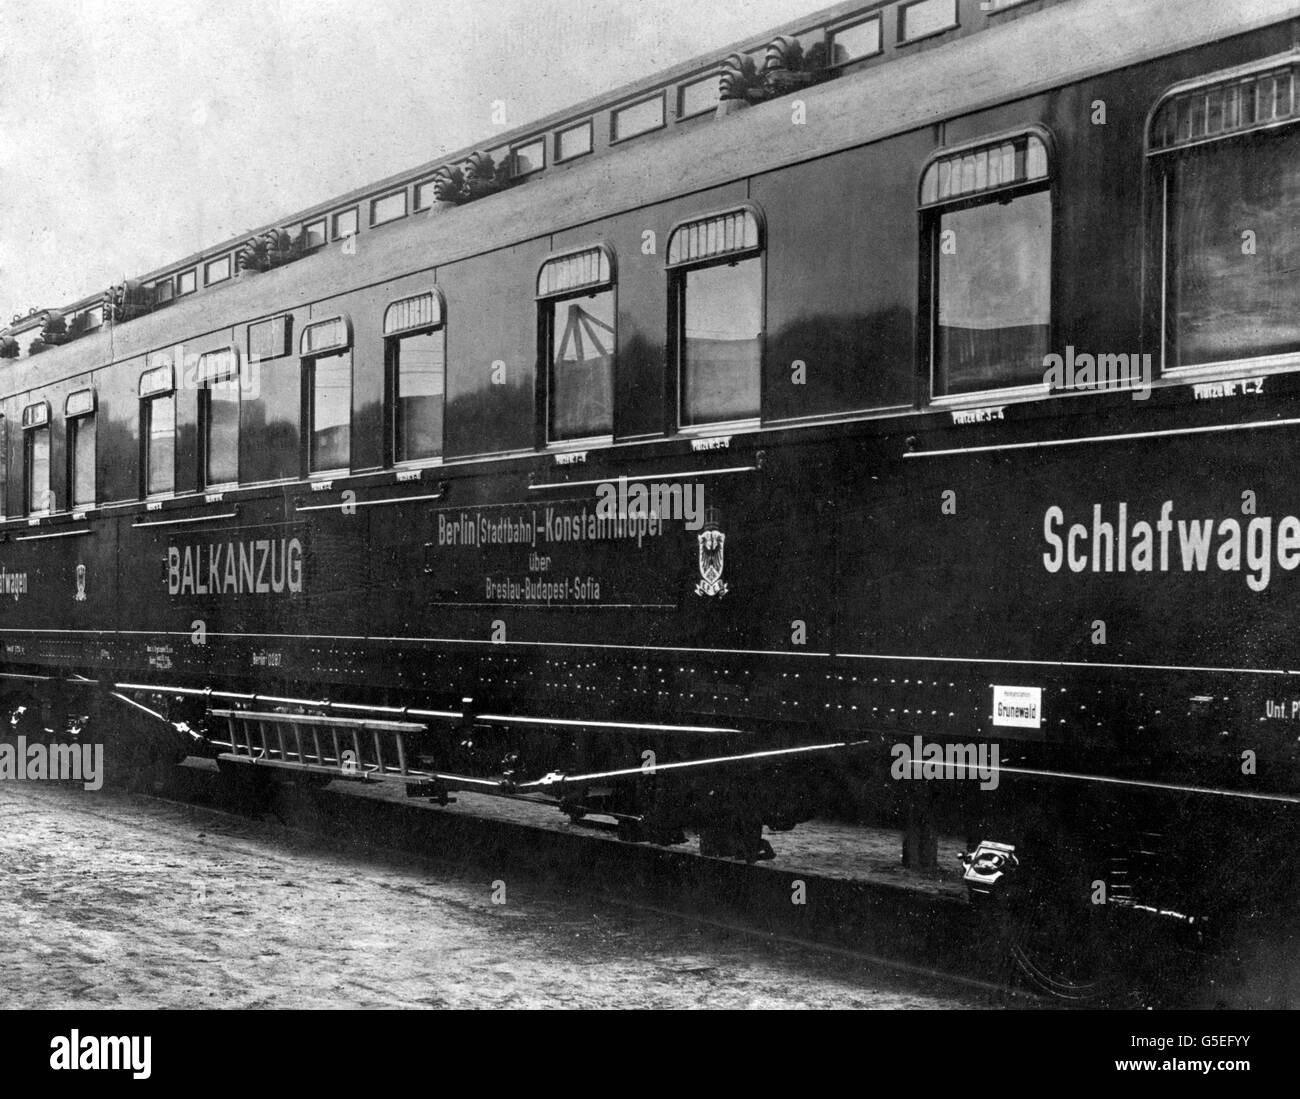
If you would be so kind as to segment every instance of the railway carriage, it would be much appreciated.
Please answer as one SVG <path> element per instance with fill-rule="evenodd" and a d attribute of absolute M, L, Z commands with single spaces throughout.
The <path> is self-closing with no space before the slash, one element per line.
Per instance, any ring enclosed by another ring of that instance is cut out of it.
<path fill-rule="evenodd" d="M 152 715 L 238 775 L 401 780 L 425 797 L 465 789 L 554 798 L 571 815 L 612 814 L 629 838 L 677 842 L 693 829 L 707 852 L 756 859 L 775 830 L 829 809 L 906 817 L 919 855 L 942 827 L 969 835 L 972 896 L 1031 923 L 1061 920 L 1091 947 L 1098 923 L 1145 912 L 1192 924 L 1270 876 L 1292 883 L 1299 772 L 1300 493 L 1288 465 L 1299 438 L 1300 9 L 1281 1 L 1084 0 L 855 0 L 268 226 L 58 310 L 37 310 L 0 332 L 3 484 L 0 494 L 0 638 L 15 729 L 50 727 L 115 704 Z M 1016 943 L 1024 967 L 1054 988 L 1087 960 Z M 997 747 L 992 778 L 963 763 Z"/>

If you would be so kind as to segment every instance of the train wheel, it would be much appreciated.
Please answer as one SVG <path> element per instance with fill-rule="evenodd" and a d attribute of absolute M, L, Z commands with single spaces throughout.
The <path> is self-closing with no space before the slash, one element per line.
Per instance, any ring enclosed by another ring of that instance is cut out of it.
<path fill-rule="evenodd" d="M 1116 931 L 1110 910 L 1098 905 L 1095 910 L 1070 913 L 1054 890 L 1039 891 L 1016 906 L 1005 940 L 1016 971 L 1033 990 L 1062 1002 L 1083 1006 L 1104 1004 L 1137 1006 L 1138 993 L 1131 983 L 1131 969 L 1121 937 Z"/>
<path fill-rule="evenodd" d="M 967 868 L 965 876 L 977 922 L 978 938 L 1034 991 L 1067 1004 L 1137 1006 L 1138 995 L 1130 940 L 1116 920 L 1117 905 L 1093 902 L 1105 899 L 1104 876 L 1092 873 L 1093 863 L 1085 851 L 1060 849 L 1044 855 L 1042 862 L 1022 864 L 1014 846 L 984 840 L 965 860 Z"/>

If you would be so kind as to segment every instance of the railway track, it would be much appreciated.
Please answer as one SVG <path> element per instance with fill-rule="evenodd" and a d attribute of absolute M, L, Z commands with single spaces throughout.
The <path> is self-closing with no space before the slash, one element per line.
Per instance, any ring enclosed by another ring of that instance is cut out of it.
<path fill-rule="evenodd" d="M 338 789 L 281 788 L 272 811 L 289 831 L 334 844 L 403 852 L 434 864 L 478 867 L 495 878 L 524 876 L 551 889 L 584 895 L 607 906 L 683 921 L 764 942 L 834 956 L 869 969 L 976 992 L 992 1006 L 1047 1006 L 1050 1002 L 979 962 L 978 953 L 965 949 L 967 908 L 950 890 L 919 890 L 827 875 L 783 865 L 748 864 L 703 856 L 693 849 L 665 848 L 625 842 L 596 824 L 569 825 L 552 806 L 536 807 L 555 816 L 550 827 L 502 811 L 501 799 L 481 799 L 472 806 L 442 807 L 392 799 L 391 791 L 348 786 Z M 157 801 L 202 807 L 240 820 L 257 814 L 230 804 L 220 786 L 220 775 L 210 767 L 192 759 L 162 791 L 144 792 Z M 955 948 L 935 949 L 944 940 Z"/>

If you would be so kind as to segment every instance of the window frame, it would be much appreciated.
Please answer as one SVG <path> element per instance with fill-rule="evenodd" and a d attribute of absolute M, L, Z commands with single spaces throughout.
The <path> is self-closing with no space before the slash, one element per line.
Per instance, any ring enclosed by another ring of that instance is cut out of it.
<path fill-rule="evenodd" d="M 176 291 L 175 298 L 180 298 L 197 292 L 198 286 L 197 268 L 191 268 L 184 271 L 178 272 L 176 276 Z M 191 282 L 190 290 L 183 289 L 184 284 L 187 276 Z"/>
<path fill-rule="evenodd" d="M 68 394 L 65 400 L 65 423 L 66 475 L 68 490 L 68 505 L 70 510 L 92 510 L 98 502 L 98 443 L 97 420 L 97 394 L 94 387 L 86 387 Z M 91 499 L 88 503 L 76 500 L 76 441 L 88 422 L 95 433 L 92 442 L 91 475 L 92 484 Z M 73 398 L 89 393 L 89 406 L 75 410 L 71 408 Z"/>
<path fill-rule="evenodd" d="M 906 37 L 906 11 L 932 1 L 933 0 L 907 0 L 907 2 L 899 4 L 896 10 L 896 47 L 904 47 L 928 40 L 961 27 L 961 0 L 951 0 L 953 8 L 953 21 L 949 24 L 912 37 Z"/>
<path fill-rule="evenodd" d="M 545 134 L 530 139 L 512 144 L 509 154 L 510 179 L 521 179 L 530 177 L 549 168 L 548 145 Z M 519 154 L 534 147 L 540 149 L 541 162 L 535 166 L 524 171 L 519 170 Z"/>
<path fill-rule="evenodd" d="M 236 343 L 208 349 L 199 355 L 194 371 L 198 389 L 197 457 L 198 461 L 197 480 L 200 491 L 216 491 L 238 487 L 240 480 L 242 429 L 243 388 L 242 384 L 244 360 Z M 238 395 L 235 444 L 235 463 L 236 475 L 233 481 L 209 481 L 208 470 L 211 451 L 210 433 L 211 425 L 211 388 L 214 381 L 226 381 L 233 377 Z M 229 353 L 233 362 L 233 371 L 218 377 L 204 375 L 204 359 Z"/>
<path fill-rule="evenodd" d="M 1144 131 L 1145 243 L 1144 252 L 1153 273 L 1144 297 L 1144 328 L 1156 330 L 1153 341 L 1159 349 L 1154 382 L 1170 384 L 1192 384 L 1209 379 L 1248 378 L 1300 371 L 1300 350 L 1181 366 L 1174 364 L 1170 279 L 1172 273 L 1171 252 L 1176 243 L 1171 222 L 1173 193 L 1168 165 L 1213 145 L 1239 143 L 1264 134 L 1278 134 L 1289 128 L 1300 128 L 1300 109 L 1290 118 L 1257 125 L 1231 133 L 1201 138 L 1184 145 L 1156 148 L 1153 143 L 1156 122 L 1163 107 L 1178 96 L 1219 85 L 1245 81 L 1297 63 L 1293 50 L 1226 69 L 1217 70 L 1167 86 L 1155 99 L 1147 115 Z M 1294 99 L 1300 103 L 1300 67 L 1292 68 Z"/>
<path fill-rule="evenodd" d="M 301 233 L 302 245 L 304 252 L 312 252 L 328 244 L 329 240 L 330 223 L 328 216 L 324 216 L 303 222 Z M 320 243 L 313 245 L 309 243 L 311 230 L 316 226 L 320 226 Z"/>
<path fill-rule="evenodd" d="M 411 199 L 407 188 L 405 187 L 369 199 L 369 224 L 371 228 L 386 225 L 409 216 Z M 380 220 L 376 218 L 378 204 L 398 197 L 402 197 L 402 206 L 401 213 Z"/>
<path fill-rule="evenodd" d="M 385 375 L 384 384 L 385 417 L 384 460 L 386 468 L 407 469 L 443 465 L 445 458 L 446 439 L 447 325 L 446 301 L 441 289 L 435 286 L 390 300 L 384 308 L 383 330 Z M 429 457 L 398 459 L 398 388 L 399 364 L 396 352 L 400 339 L 407 337 L 441 332 L 443 345 L 443 436 L 440 443 L 441 454 Z M 438 318 L 433 324 L 408 326 L 388 331 L 386 320 L 389 309 L 402 302 L 427 295 L 431 295 L 436 306 Z"/>
<path fill-rule="evenodd" d="M 918 355 L 918 383 L 922 392 L 921 406 L 947 410 L 1010 403 L 1067 395 L 1070 391 L 1053 391 L 1045 380 L 1036 383 L 1005 385 L 966 392 L 938 395 L 935 391 L 938 317 L 939 225 L 943 214 L 1016 199 L 1045 190 L 1049 196 L 1051 254 L 1048 293 L 1049 308 L 1048 351 L 1057 346 L 1059 332 L 1058 293 L 1060 282 L 1060 216 L 1056 142 L 1050 130 L 1041 125 L 1035 124 L 986 135 L 968 141 L 937 149 L 924 161 L 917 184 L 920 251 L 918 313 L 924 340 L 923 354 Z M 1026 137 L 1038 138 L 1044 145 L 1047 167 L 1046 176 L 928 203 L 922 200 L 925 177 L 936 162 Z"/>
<path fill-rule="evenodd" d="M 170 303 L 176 299 L 176 288 L 174 280 L 170 275 L 164 278 L 156 280 L 152 285 L 154 296 L 155 307 L 161 307 Z M 168 288 L 168 296 L 164 298 L 159 296 L 160 288 L 165 286 Z"/>
<path fill-rule="evenodd" d="M 245 335 L 245 358 L 250 362 L 255 361 L 264 362 L 292 355 L 294 351 L 293 329 L 294 325 L 294 314 L 289 312 L 275 314 L 247 324 Z M 283 329 L 284 333 L 283 348 L 270 355 L 258 355 L 253 352 L 253 330 L 265 325 L 271 325 L 273 330 L 276 321 L 283 321 Z"/>
<path fill-rule="evenodd" d="M 139 499 L 144 500 L 166 499 L 176 494 L 176 453 L 178 433 L 176 419 L 176 389 L 174 364 L 170 356 L 160 356 L 165 360 L 152 367 L 148 367 L 139 375 L 138 387 L 139 409 L 138 419 L 139 435 Z M 154 492 L 149 491 L 150 455 L 154 402 L 167 399 L 172 402 L 171 488 Z M 146 394 L 146 379 L 164 377 L 165 372 L 166 383 L 151 389 Z"/>
<path fill-rule="evenodd" d="M 360 229 L 359 206 L 355 205 L 337 211 L 329 215 L 330 242 L 335 242 L 359 235 Z M 339 232 L 339 219 L 349 214 L 353 215 L 355 224 L 353 229 L 350 233 L 344 234 Z"/>
<path fill-rule="evenodd" d="M 571 162 L 592 154 L 595 148 L 594 141 L 594 119 L 588 118 L 583 121 L 563 128 L 556 131 L 554 137 L 554 149 L 553 162 L 557 164 Z M 562 136 L 584 129 L 587 131 L 587 148 L 582 151 L 565 156 L 562 151 Z"/>
<path fill-rule="evenodd" d="M 746 201 L 717 210 L 693 214 L 674 223 L 667 234 L 665 249 L 665 269 L 668 279 L 669 337 L 670 354 L 667 365 L 670 375 L 666 391 L 671 402 L 670 432 L 685 436 L 732 433 L 762 426 L 768 349 L 768 237 L 765 213 L 756 202 Z M 684 422 L 684 402 L 686 394 L 684 361 L 686 276 L 689 271 L 732 265 L 754 257 L 760 261 L 760 344 L 757 412 L 753 416 L 691 424 Z M 744 211 L 750 213 L 756 220 L 756 244 L 722 254 L 694 260 L 670 261 L 672 241 L 677 231 L 694 224 Z"/>
<path fill-rule="evenodd" d="M 685 99 L 687 90 L 701 84 L 713 82 L 716 86 L 721 77 L 721 70 L 717 69 L 708 74 L 684 81 L 676 86 L 676 95 L 675 116 L 678 121 L 684 121 L 716 113 L 717 107 L 721 100 L 719 95 L 711 106 L 695 110 L 688 113 L 685 109 Z"/>
<path fill-rule="evenodd" d="M 21 417 L 23 462 L 22 487 L 22 513 L 29 518 L 38 518 L 53 515 L 58 511 L 54 487 L 52 414 L 49 401 L 42 399 L 26 404 L 23 408 Z M 45 431 L 47 453 L 46 468 L 45 507 L 33 507 L 33 490 L 32 477 L 34 469 L 33 454 L 37 432 Z M 41 411 L 41 416 L 35 415 L 37 409 Z"/>
<path fill-rule="evenodd" d="M 541 443 L 548 450 L 586 449 L 591 447 L 612 444 L 616 434 L 617 401 L 616 393 L 619 352 L 619 303 L 617 258 L 613 249 L 603 242 L 595 242 L 574 248 L 567 248 L 549 255 L 539 264 L 534 278 L 535 298 L 537 305 L 539 356 L 543 369 L 537 373 L 539 417 L 538 432 Z M 607 291 L 612 294 L 614 326 L 610 368 L 610 431 L 598 434 L 558 439 L 551 438 L 551 416 L 553 387 L 555 306 L 562 302 Z M 543 294 L 537 288 L 542 273 L 548 264 L 596 251 L 601 253 L 609 270 L 608 278 L 574 288 Z"/>
<path fill-rule="evenodd" d="M 307 480 L 345 476 L 351 474 L 352 448 L 352 434 L 355 423 L 352 404 L 355 397 L 355 354 L 352 322 L 348 314 L 340 313 L 304 324 L 299 339 L 299 353 L 301 396 L 301 444 L 300 467 L 302 477 Z M 315 429 L 315 365 L 319 358 L 338 354 L 346 351 L 349 356 L 348 445 L 348 466 L 316 470 L 312 469 L 313 451 L 313 437 Z M 326 347 L 308 350 L 306 346 L 309 334 L 313 329 L 340 322 L 343 328 L 343 341 Z"/>
<path fill-rule="evenodd" d="M 668 111 L 666 99 L 666 89 L 661 89 L 654 93 L 631 101 L 611 109 L 609 115 L 609 145 L 614 146 L 665 129 L 668 125 Z M 660 120 L 657 124 L 624 136 L 618 136 L 618 118 L 621 114 L 657 100 L 660 106 Z"/>
<path fill-rule="evenodd" d="M 228 281 L 233 277 L 234 266 L 231 254 L 224 254 L 203 262 L 204 287 L 210 287 Z M 224 262 L 226 266 L 226 273 L 218 278 L 212 278 L 211 273 L 211 267 Z"/>
<path fill-rule="evenodd" d="M 827 50 L 828 66 L 837 69 L 842 69 L 880 56 L 886 52 L 883 14 L 880 11 L 872 14 L 829 27 L 827 31 Z M 877 27 L 877 46 L 874 51 L 854 57 L 838 63 L 833 62 L 834 50 L 837 36 L 843 32 L 854 30 L 869 23 L 875 23 Z"/>
<path fill-rule="evenodd" d="M 431 209 L 436 201 L 434 197 L 434 188 L 436 181 L 432 178 L 425 178 L 414 183 L 412 190 L 412 200 L 411 213 L 416 214 Z M 427 202 L 421 201 L 426 191 L 429 197 Z"/>

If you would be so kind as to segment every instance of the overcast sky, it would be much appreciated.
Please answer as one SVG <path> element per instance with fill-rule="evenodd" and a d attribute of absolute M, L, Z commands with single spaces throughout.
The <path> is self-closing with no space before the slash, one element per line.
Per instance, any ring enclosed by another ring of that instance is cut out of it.
<path fill-rule="evenodd" d="M 827 0 L 390 0 L 171 0 L 165 3 L 77 0 L 1 0 L 0 5 L 0 327 L 16 312 L 64 304 L 295 211 L 489 137 L 491 101 L 505 100 L 510 128 L 826 6 Z"/>

